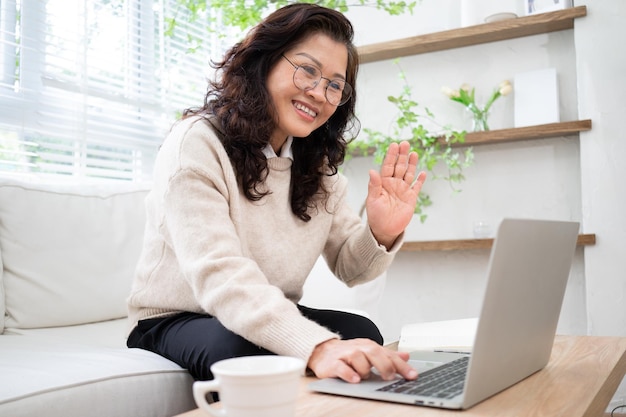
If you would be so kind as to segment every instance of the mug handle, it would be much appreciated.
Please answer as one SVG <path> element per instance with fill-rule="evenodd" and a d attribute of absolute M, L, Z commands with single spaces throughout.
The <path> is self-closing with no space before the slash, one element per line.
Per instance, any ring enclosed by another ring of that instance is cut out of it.
<path fill-rule="evenodd" d="M 206 398 L 206 394 L 210 392 L 219 392 L 220 388 L 219 380 L 215 379 L 214 380 L 202 381 L 197 381 L 193 383 L 193 393 L 194 399 L 197 405 L 204 410 L 213 416 L 218 417 L 226 417 L 226 412 L 222 409 L 220 410 L 213 408 Z"/>

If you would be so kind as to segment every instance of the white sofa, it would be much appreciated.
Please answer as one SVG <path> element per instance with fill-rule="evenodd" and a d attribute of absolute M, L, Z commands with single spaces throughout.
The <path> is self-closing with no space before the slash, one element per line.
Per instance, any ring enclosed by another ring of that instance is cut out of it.
<path fill-rule="evenodd" d="M 172 362 L 146 351 L 126 348 L 127 321 L 125 300 L 129 292 L 136 262 L 140 251 L 144 225 L 144 199 L 149 186 L 123 183 L 108 184 L 45 184 L 0 178 L 0 311 L 5 312 L 0 317 L 0 416 L 5 417 L 162 417 L 173 416 L 195 407 L 192 396 L 192 379 L 187 372 Z M 318 262 L 305 288 L 304 304 L 314 307 L 336 308 L 362 312 L 375 320 L 385 278 L 351 290 L 334 280 L 323 262 Z"/>
<path fill-rule="evenodd" d="M 125 344 L 127 328 L 125 299 L 128 295 L 135 264 L 140 250 L 144 224 L 143 200 L 148 187 L 129 184 L 103 185 L 43 185 L 0 179 L 0 311 L 4 312 L 0 319 L 0 416 L 93 417 L 167 417 L 195 408 L 191 392 L 192 379 L 185 370 L 158 355 L 138 349 L 128 349 Z"/>

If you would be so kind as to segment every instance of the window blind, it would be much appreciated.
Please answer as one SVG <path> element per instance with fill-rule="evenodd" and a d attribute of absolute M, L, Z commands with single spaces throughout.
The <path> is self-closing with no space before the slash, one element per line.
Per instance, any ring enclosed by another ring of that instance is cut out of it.
<path fill-rule="evenodd" d="M 209 58 L 222 56 L 225 41 L 209 28 L 216 15 L 190 21 L 175 0 L 0 0 L 0 175 L 66 178 L 74 180 L 95 179 L 138 181 L 149 181 L 156 153 L 170 126 L 184 108 L 201 105 L 210 71 Z M 166 36 L 167 18 L 175 15 L 177 23 L 172 34 Z"/>

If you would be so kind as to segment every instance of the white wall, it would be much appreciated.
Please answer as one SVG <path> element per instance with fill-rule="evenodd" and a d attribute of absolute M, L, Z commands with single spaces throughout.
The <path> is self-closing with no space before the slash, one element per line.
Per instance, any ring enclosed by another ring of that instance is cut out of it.
<path fill-rule="evenodd" d="M 626 335 L 626 309 L 624 305 L 626 289 L 626 166 L 623 159 L 626 154 L 626 136 L 624 128 L 626 113 L 626 55 L 622 45 L 626 37 L 626 2 L 618 0 L 589 0 L 587 17 L 579 22 L 575 35 L 577 54 L 576 64 L 578 73 L 579 109 L 581 117 L 592 118 L 593 130 L 581 136 L 581 180 L 583 219 L 586 230 L 595 232 L 598 236 L 598 245 L 585 251 L 585 272 L 587 292 L 588 333 L 595 335 Z"/>
<path fill-rule="evenodd" d="M 407 240 L 425 240 L 467 238 L 472 236 L 472 222 L 485 218 L 494 228 L 502 217 L 531 217 L 582 221 L 581 233 L 597 233 L 597 245 L 577 249 L 559 327 L 560 334 L 626 335 L 626 310 L 622 307 L 626 290 L 626 198 L 625 193 L 626 163 L 622 162 L 626 149 L 621 120 L 626 116 L 625 89 L 626 56 L 619 47 L 626 37 L 626 3 L 620 0 L 588 0 L 588 16 L 576 20 L 576 29 L 402 58 L 400 63 L 419 103 L 430 108 L 442 123 L 450 123 L 459 128 L 470 128 L 461 106 L 448 100 L 440 91 L 442 86 L 456 87 L 465 82 L 472 84 L 485 96 L 503 79 L 512 79 L 516 73 L 549 67 L 556 67 L 559 79 L 561 121 L 592 118 L 593 129 L 579 136 L 475 147 L 475 165 L 465 172 L 467 178 L 460 193 L 453 193 L 445 182 L 430 180 L 424 188 L 435 201 L 424 224 L 415 219 L 407 231 Z M 402 323 L 470 317 L 478 315 L 489 251 L 472 251 L 400 253 L 388 273 L 378 321 L 386 340 L 397 340 Z M 369 8 L 354 8 L 348 14 L 357 30 L 357 44 L 367 44 L 460 26 L 460 9 L 456 0 L 422 0 L 412 16 L 391 17 Z M 357 111 L 363 127 L 387 130 L 395 109 L 385 100 L 388 94 L 398 94 L 402 85 L 395 64 L 390 60 L 362 65 L 358 83 L 359 101 Z M 366 192 L 367 170 L 372 164 L 371 158 L 357 158 L 347 164 L 345 172 L 351 180 L 352 204 L 358 209 Z M 493 129 L 513 127 L 513 96 L 508 96 L 496 101 L 490 120 Z"/>
<path fill-rule="evenodd" d="M 597 245 L 577 248 L 558 328 L 558 333 L 626 336 L 626 164 L 626 80 L 626 55 L 623 44 L 626 38 L 626 4 L 623 0 L 586 0 L 587 16 L 575 20 L 576 29 L 402 58 L 399 62 L 412 86 L 415 100 L 432 110 L 441 123 L 469 130 L 469 123 L 460 105 L 447 99 L 440 91 L 442 86 L 457 87 L 466 81 L 486 96 L 503 79 L 512 79 L 516 73 L 549 67 L 557 68 L 561 121 L 592 119 L 592 130 L 579 136 L 475 147 L 475 165 L 465 171 L 466 178 L 460 193 L 453 193 L 445 182 L 430 180 L 424 187 L 434 201 L 424 225 L 416 217 L 407 230 L 406 240 L 424 240 L 470 238 L 474 220 L 486 220 L 495 228 L 501 217 L 531 217 L 581 221 L 581 233 L 596 233 Z M 328 308 L 347 303 L 349 307 L 359 308 L 359 297 L 367 303 L 377 300 L 370 290 L 384 290 L 373 317 L 388 342 L 398 339 L 401 326 L 406 323 L 473 317 L 478 315 L 484 287 L 489 252 L 485 250 L 443 252 L 400 252 L 381 286 L 348 290 L 334 285 L 331 299 L 323 293 L 329 279 L 324 268 L 317 268 L 317 292 L 328 299 Z M 413 16 L 390 17 L 373 9 L 355 7 L 348 14 L 355 27 L 357 45 L 363 45 L 461 26 L 461 6 L 471 0 L 421 0 Z M 391 60 L 362 64 L 359 76 L 357 112 L 363 126 L 385 131 L 394 117 L 394 107 L 385 99 L 389 95 L 397 95 L 402 87 L 398 67 Z M 351 204 L 358 210 L 367 192 L 367 169 L 373 166 L 372 158 L 357 158 L 348 162 L 344 170 L 351 182 Z M 490 122 L 492 129 L 513 127 L 513 96 L 506 96 L 494 104 Z M 609 408 L 626 403 L 626 379 L 618 390 Z M 524 0 L 505 0 L 506 6 Z"/>

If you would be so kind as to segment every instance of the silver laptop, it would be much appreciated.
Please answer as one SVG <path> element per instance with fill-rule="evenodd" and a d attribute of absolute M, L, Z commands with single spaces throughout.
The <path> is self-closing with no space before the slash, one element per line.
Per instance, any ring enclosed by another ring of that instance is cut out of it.
<path fill-rule="evenodd" d="M 411 352 L 411 363 L 421 374 L 415 382 L 402 379 L 387 382 L 375 374 L 358 384 L 350 384 L 334 378 L 316 380 L 308 385 L 311 390 L 325 393 L 402 403 L 452 409 L 467 409 L 542 369 L 547 363 L 550 357 L 570 269 L 576 246 L 579 224 L 575 222 L 516 219 L 504 219 L 499 226 L 489 261 L 487 285 L 471 354 L 457 354 L 441 352 Z M 444 383 L 432 383 L 440 377 L 451 380 Z"/>

